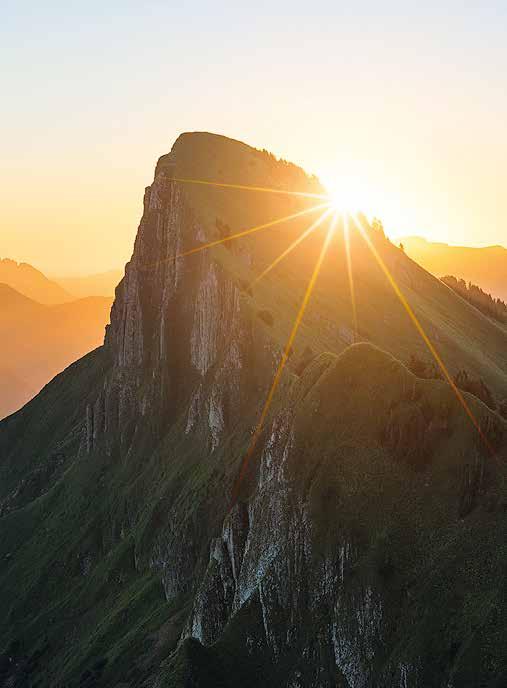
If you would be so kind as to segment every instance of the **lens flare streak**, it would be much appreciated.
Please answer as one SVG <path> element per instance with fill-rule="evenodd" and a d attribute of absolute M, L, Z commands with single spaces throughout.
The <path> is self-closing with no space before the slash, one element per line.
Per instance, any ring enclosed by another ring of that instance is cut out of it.
<path fill-rule="evenodd" d="M 328 207 L 329 203 L 324 203 L 298 212 L 242 231 L 215 241 L 194 248 L 179 254 L 175 257 L 180 258 L 185 257 L 227 242 L 239 238 L 243 237 L 274 226 L 283 222 L 292 220 L 318 210 Z"/>
<path fill-rule="evenodd" d="M 260 192 L 285 195 L 326 200 L 331 201 L 330 197 L 326 195 L 307 192 L 301 192 L 279 189 L 275 189 L 267 187 L 261 187 L 228 183 L 216 182 L 185 178 L 171 178 L 171 180 L 180 183 L 210 186 L 220 188 L 243 190 L 256 192 Z"/>
<path fill-rule="evenodd" d="M 491 455 L 495 456 L 496 452 L 483 432 L 477 420 L 463 395 L 452 378 L 445 364 L 438 353 L 394 278 L 391 272 L 378 252 L 358 218 L 354 214 L 353 219 L 367 245 L 375 259 L 419 334 L 435 360 L 454 393 Z"/>
<path fill-rule="evenodd" d="M 248 448 L 241 465 L 240 472 L 233 491 L 232 505 L 234 505 L 237 499 L 240 486 L 245 476 L 249 463 L 261 434 L 275 394 L 297 333 L 314 288 L 330 243 L 333 236 L 336 224 L 336 217 L 331 223 L 327 233 L 320 253 L 310 279 L 290 334 L 284 349 L 283 353 L 268 394 L 259 420 L 254 432 Z"/>
<path fill-rule="evenodd" d="M 242 231 L 208 243 L 200 245 L 191 249 L 153 263 L 142 266 L 142 269 L 147 270 L 158 266 L 214 247 L 228 242 L 260 231 L 297 218 L 329 207 L 329 203 L 323 203 L 297 212 Z"/>
<path fill-rule="evenodd" d="M 357 310 L 355 294 L 355 290 L 353 276 L 352 261 L 350 241 L 350 234 L 349 217 L 347 213 L 343 214 L 345 248 L 348 279 L 352 310 L 353 317 L 354 337 L 354 341 L 357 341 L 358 335 L 358 325 Z"/>
<path fill-rule="evenodd" d="M 252 191 L 320 199 L 326 202 L 275 220 L 238 232 L 234 234 L 193 248 L 154 264 L 154 266 L 191 255 L 300 217 L 323 209 L 322 215 L 294 241 L 251 283 L 256 284 L 287 256 L 325 220 L 334 209 L 334 215 L 327 233 L 277 369 L 259 419 L 246 452 L 233 490 L 231 506 L 236 502 L 240 486 L 246 474 L 250 460 L 260 437 L 294 341 L 313 291 L 334 232 L 339 214 L 343 219 L 343 226 L 347 271 L 354 327 L 354 341 L 358 338 L 358 323 L 350 239 L 350 218 L 353 221 L 384 275 L 437 364 L 461 405 L 490 453 L 495 456 L 495 451 L 484 434 L 478 422 L 460 390 L 456 385 L 445 365 L 404 295 L 391 272 L 368 235 L 356 213 L 340 212 L 330 197 L 324 195 L 236 184 L 173 177 L 173 181 L 184 184 L 194 184 L 222 188 Z"/>
<path fill-rule="evenodd" d="M 330 214 L 332 212 L 332 208 L 327 210 L 309 227 L 286 249 L 261 273 L 256 277 L 251 286 L 256 284 L 274 268 L 302 242 L 306 238 L 316 229 L 317 229 Z"/>

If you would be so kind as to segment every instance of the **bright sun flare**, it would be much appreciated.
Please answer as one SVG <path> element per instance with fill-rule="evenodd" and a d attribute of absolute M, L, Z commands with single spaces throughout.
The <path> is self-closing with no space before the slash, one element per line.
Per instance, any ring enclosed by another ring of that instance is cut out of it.
<path fill-rule="evenodd" d="M 341 178 L 329 181 L 325 185 L 334 209 L 340 213 L 354 214 L 360 211 L 367 212 L 369 204 L 366 192 L 352 179 Z"/>
<path fill-rule="evenodd" d="M 333 208 L 341 215 L 353 216 L 360 212 L 370 219 L 377 217 L 381 219 L 384 226 L 389 232 L 390 237 L 394 240 L 403 234 L 412 221 L 413 214 L 400 200 L 396 195 L 365 178 L 354 175 L 337 175 L 321 173 L 321 178 L 330 200 Z"/>

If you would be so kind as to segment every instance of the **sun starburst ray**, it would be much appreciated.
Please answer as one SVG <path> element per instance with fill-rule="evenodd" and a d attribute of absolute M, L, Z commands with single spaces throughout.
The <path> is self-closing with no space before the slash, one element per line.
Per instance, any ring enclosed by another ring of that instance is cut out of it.
<path fill-rule="evenodd" d="M 263 271 L 256 277 L 251 286 L 255 285 L 283 260 L 287 256 L 306 238 L 316 229 L 319 227 L 330 214 L 332 212 L 332 208 L 331 208 L 324 211 L 318 219 L 314 222 L 295 240 Z"/>
<path fill-rule="evenodd" d="M 170 180 L 180 183 L 210 186 L 220 188 L 232 189 L 277 194 L 324 200 L 331 201 L 331 199 L 328 195 L 279 189 L 249 185 L 218 182 L 185 178 L 179 178 L 175 177 Z"/>
<path fill-rule="evenodd" d="M 265 421 L 269 412 L 274 396 L 279 384 L 284 369 L 289 356 L 299 328 L 309 301 L 313 291 L 334 232 L 336 224 L 336 218 L 331 223 L 326 235 L 319 255 L 308 284 L 302 301 L 286 344 L 279 364 L 265 402 L 258 422 L 246 453 L 243 459 L 238 478 L 233 491 L 232 506 L 236 502 L 240 486 L 245 476 L 251 458 L 263 430 Z"/>
<path fill-rule="evenodd" d="M 277 219 L 268 222 L 263 224 L 252 227 L 222 238 L 198 246 L 188 250 L 146 265 L 142 266 L 142 269 L 147 270 L 172 261 L 186 257 L 228 242 L 242 237 L 247 236 L 272 227 L 282 223 L 290 221 L 317 211 L 329 207 L 330 203 L 323 203 Z"/>
<path fill-rule="evenodd" d="M 236 239 L 240 238 L 294 219 L 328 207 L 329 203 L 324 203 L 289 215 L 239 232 L 221 239 L 210 242 L 181 253 L 176 256 L 178 258 L 182 258 L 230 241 Z"/>
<path fill-rule="evenodd" d="M 354 341 L 357 341 L 358 337 L 358 325 L 357 310 L 355 294 L 355 289 L 353 275 L 352 261 L 350 241 L 350 234 L 349 217 L 348 213 L 343 213 L 344 233 L 344 237 L 347 271 L 353 318 L 354 336 Z"/>
<path fill-rule="evenodd" d="M 491 455 L 495 456 L 496 452 L 483 432 L 479 423 L 462 393 L 454 381 L 440 355 L 426 333 L 423 327 L 397 283 L 393 275 L 377 250 L 359 219 L 357 215 L 353 215 L 354 222 L 384 275 L 404 308 L 417 331 L 436 362 L 444 377 L 450 386 L 458 400 Z"/>

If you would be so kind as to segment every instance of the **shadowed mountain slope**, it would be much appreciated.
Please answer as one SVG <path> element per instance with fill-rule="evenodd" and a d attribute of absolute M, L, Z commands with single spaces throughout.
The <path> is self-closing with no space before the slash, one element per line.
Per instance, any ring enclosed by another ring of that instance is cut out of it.
<path fill-rule="evenodd" d="M 148 188 L 133 255 L 118 288 L 104 345 L 66 369 L 22 410 L 0 423 L 0 585 L 0 685 L 79 686 L 283 687 L 300 688 L 500 686 L 505 682 L 506 476 L 507 423 L 472 395 L 464 394 L 480 434 L 446 382 L 416 378 L 401 362 L 425 347 L 358 232 L 351 237 L 360 343 L 350 345 L 355 337 L 341 226 L 336 233 L 256 446 L 251 439 L 326 232 L 321 228 L 257 284 L 252 281 L 318 216 L 318 212 L 175 260 L 175 256 L 225 236 L 310 207 L 315 199 L 176 182 L 174 177 L 319 192 L 318 183 L 296 167 L 223 136 L 183 134 L 158 164 L 153 184 Z M 499 398 L 507 394 L 507 335 L 372 229 L 365 230 L 451 371 L 464 367 L 485 379 Z"/>

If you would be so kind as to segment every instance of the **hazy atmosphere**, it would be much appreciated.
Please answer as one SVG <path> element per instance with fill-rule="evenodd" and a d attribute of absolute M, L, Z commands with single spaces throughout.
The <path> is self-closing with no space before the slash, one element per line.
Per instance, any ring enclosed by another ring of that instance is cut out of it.
<path fill-rule="evenodd" d="M 0 255 L 33 263 L 48 274 L 63 275 L 120 268 L 130 256 L 142 201 L 142 188 L 150 182 L 153 160 L 169 149 L 180 131 L 207 130 L 237 138 L 291 160 L 342 190 L 352 204 L 382 218 L 389 236 L 416 234 L 450 243 L 479 246 L 506 242 L 507 198 L 503 188 L 505 179 L 507 99 L 504 76 L 507 70 L 506 3 L 417 2 L 259 2 L 254 9 L 232 3 L 194 2 L 185 6 L 164 2 L 33 2 L 8 0 L 2 4 L 2 156 Z"/>

